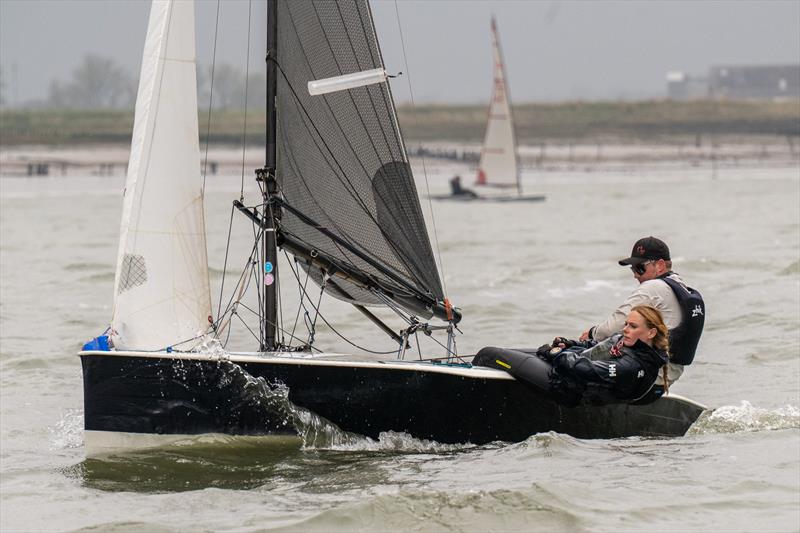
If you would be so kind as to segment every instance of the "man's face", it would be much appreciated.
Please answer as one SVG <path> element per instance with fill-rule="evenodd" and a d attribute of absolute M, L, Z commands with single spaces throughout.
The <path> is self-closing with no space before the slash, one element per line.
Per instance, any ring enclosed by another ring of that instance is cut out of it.
<path fill-rule="evenodd" d="M 659 259 L 657 260 L 649 260 L 638 265 L 631 266 L 632 273 L 639 283 L 653 279 L 654 279 L 664 271 L 663 260 Z"/>

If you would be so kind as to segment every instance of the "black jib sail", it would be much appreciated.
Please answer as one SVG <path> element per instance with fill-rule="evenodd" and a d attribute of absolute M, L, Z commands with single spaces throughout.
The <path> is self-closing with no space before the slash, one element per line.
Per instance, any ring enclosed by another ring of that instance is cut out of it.
<path fill-rule="evenodd" d="M 298 255 L 315 259 L 316 266 L 304 265 L 318 284 L 323 280 L 321 269 L 348 273 L 329 279 L 324 288 L 335 297 L 361 305 L 385 304 L 382 294 L 417 314 L 429 317 L 434 314 L 444 318 L 443 292 L 398 123 L 389 83 L 384 82 L 313 96 L 308 91 L 308 82 L 384 67 L 367 0 L 297 2 L 284 0 L 278 1 L 278 77 L 277 98 L 278 158 L 277 179 L 285 204 L 279 229 L 284 247 Z"/>

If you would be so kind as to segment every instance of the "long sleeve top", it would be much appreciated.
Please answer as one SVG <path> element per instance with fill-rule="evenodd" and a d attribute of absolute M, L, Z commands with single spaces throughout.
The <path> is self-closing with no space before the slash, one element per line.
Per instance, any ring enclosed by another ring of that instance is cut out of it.
<path fill-rule="evenodd" d="M 641 283 L 613 312 L 606 320 L 590 328 L 590 338 L 597 341 L 602 341 L 617 333 L 621 332 L 628 315 L 633 307 L 640 305 L 648 305 L 659 310 L 668 329 L 673 329 L 680 325 L 682 318 L 682 313 L 679 303 L 672 290 L 667 284 L 659 279 L 653 279 Z M 683 365 L 670 363 L 668 367 L 668 378 L 671 383 L 677 380 L 683 372 Z M 677 274 L 671 272 L 670 277 L 683 284 L 683 282 Z M 662 386 L 663 380 L 659 373 L 656 383 Z"/>
<path fill-rule="evenodd" d="M 644 395 L 652 386 L 662 366 L 668 362 L 667 354 L 640 341 L 629 347 L 623 344 L 621 335 L 615 335 L 601 342 L 590 341 L 577 345 L 587 348 L 579 352 L 572 348 L 561 352 L 553 358 L 552 363 L 555 370 L 558 374 L 569 379 L 576 379 L 587 385 L 583 396 L 586 403 L 604 404 L 625 401 L 633 401 Z"/>

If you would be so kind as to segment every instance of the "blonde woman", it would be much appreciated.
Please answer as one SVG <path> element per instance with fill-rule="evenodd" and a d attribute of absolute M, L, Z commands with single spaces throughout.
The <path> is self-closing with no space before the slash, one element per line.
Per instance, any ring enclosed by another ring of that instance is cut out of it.
<path fill-rule="evenodd" d="M 517 377 L 545 390 L 558 402 L 566 405 L 589 404 L 631 403 L 641 399 L 649 392 L 661 370 L 668 362 L 668 330 L 659 311 L 651 306 L 635 306 L 628 315 L 622 332 L 601 342 L 591 341 L 573 341 L 561 338 L 554 339 L 554 346 L 546 345 L 537 350 L 538 357 L 520 351 L 497 348 L 484 348 L 476 355 L 473 364 L 503 368 Z"/>

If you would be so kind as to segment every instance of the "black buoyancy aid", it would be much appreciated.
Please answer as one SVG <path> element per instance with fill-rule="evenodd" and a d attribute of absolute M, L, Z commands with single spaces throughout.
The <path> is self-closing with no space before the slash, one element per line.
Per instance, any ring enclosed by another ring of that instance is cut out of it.
<path fill-rule="evenodd" d="M 694 358 L 698 343 L 703 331 L 706 311 L 704 301 L 700 293 L 696 290 L 682 284 L 674 279 L 670 278 L 668 274 L 660 278 L 673 290 L 682 312 L 681 323 L 669 332 L 670 362 L 685 365 L 691 364 Z"/>

